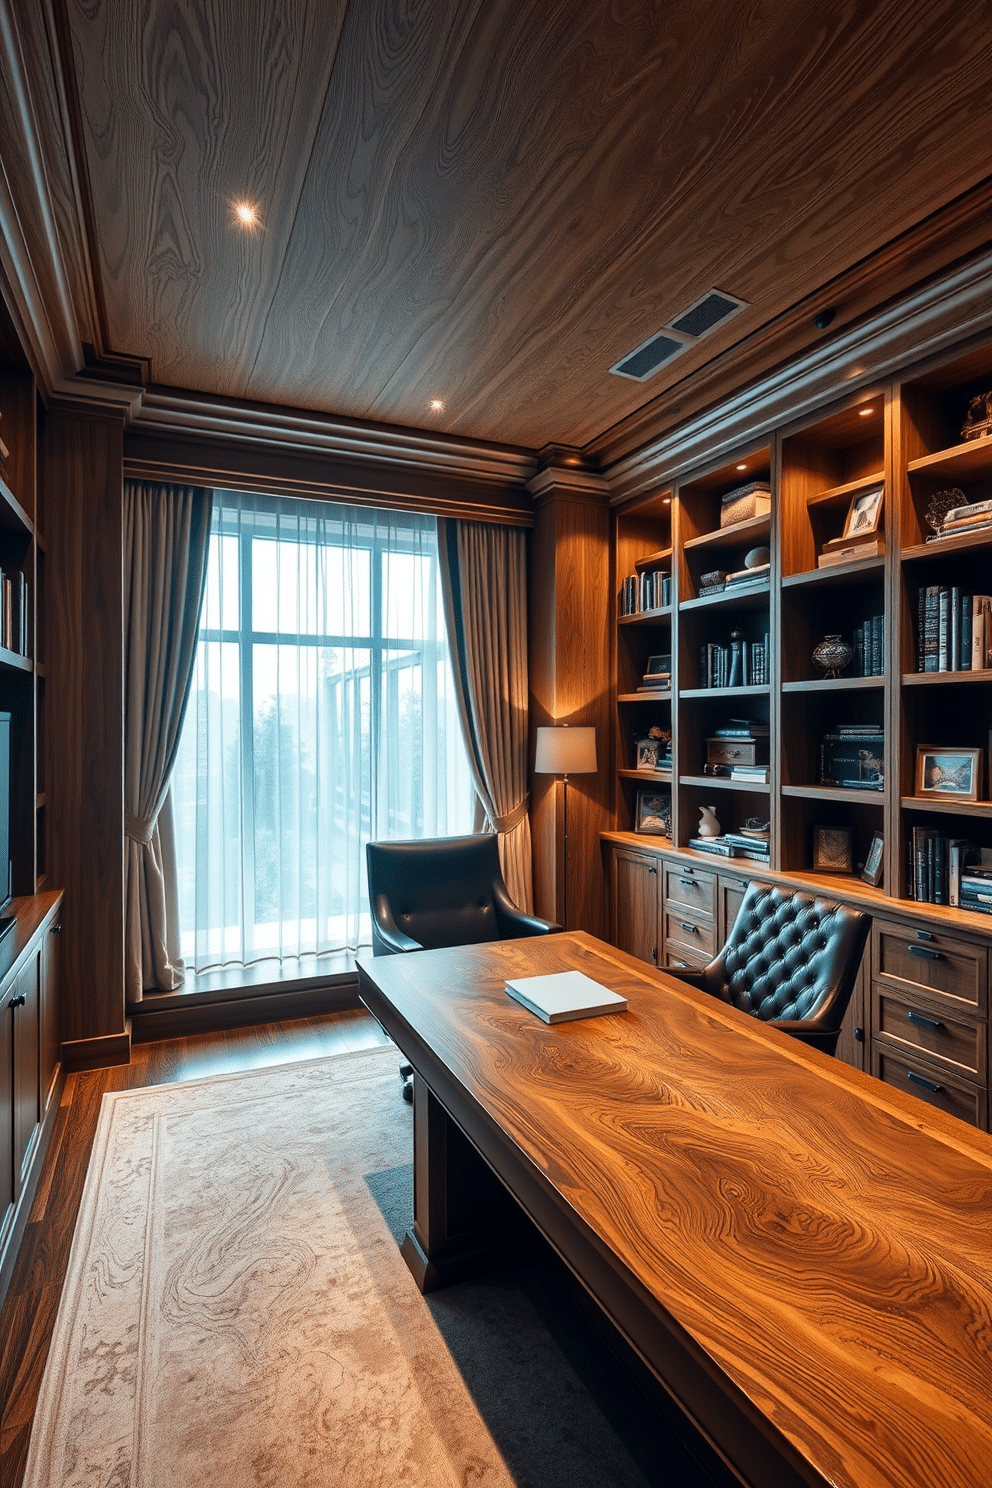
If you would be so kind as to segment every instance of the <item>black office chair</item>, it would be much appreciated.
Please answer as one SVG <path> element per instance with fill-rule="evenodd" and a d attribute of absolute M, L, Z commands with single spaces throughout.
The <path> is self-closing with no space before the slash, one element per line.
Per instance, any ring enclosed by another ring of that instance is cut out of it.
<path fill-rule="evenodd" d="M 671 974 L 831 1055 L 835 1052 L 840 1029 L 855 983 L 870 927 L 870 916 L 826 900 L 751 882 L 724 947 L 707 967 L 696 972 L 671 968 Z"/>
<path fill-rule="evenodd" d="M 374 955 L 387 955 L 559 932 L 559 924 L 522 912 L 509 897 L 501 870 L 496 835 L 491 834 L 466 837 L 368 843 L 366 853 Z M 412 1070 L 403 1064 L 404 1098 L 412 1101 Z"/>

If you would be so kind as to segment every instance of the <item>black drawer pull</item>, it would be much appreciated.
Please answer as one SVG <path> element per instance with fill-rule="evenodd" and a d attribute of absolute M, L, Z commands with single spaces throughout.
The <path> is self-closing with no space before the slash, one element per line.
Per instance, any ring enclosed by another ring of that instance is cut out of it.
<path fill-rule="evenodd" d="M 924 1028 L 934 1031 L 941 1029 L 945 1026 L 941 1021 L 930 1019 L 912 1010 L 907 1010 L 907 1017 L 910 1022 Z"/>
<path fill-rule="evenodd" d="M 922 1086 L 933 1093 L 941 1093 L 944 1089 L 943 1085 L 931 1081 L 917 1074 L 912 1070 L 907 1070 L 907 1078 L 912 1082 Z"/>
<path fill-rule="evenodd" d="M 911 944 L 907 946 L 907 951 L 911 954 L 926 959 L 934 961 L 942 959 L 941 953 L 923 946 Z"/>
<path fill-rule="evenodd" d="M 657 874 L 657 866 L 648 866 L 648 874 Z"/>
<path fill-rule="evenodd" d="M 26 1004 L 26 994 L 21 994 L 11 999 L 10 1005 L 12 1009 L 23 1006 Z"/>
<path fill-rule="evenodd" d="M 694 924 L 683 922 L 679 922 L 681 927 L 684 931 L 699 935 L 699 928 Z"/>
<path fill-rule="evenodd" d="M 681 885 L 692 887 L 698 887 L 699 885 L 697 881 L 692 878 L 680 877 L 678 881 Z"/>

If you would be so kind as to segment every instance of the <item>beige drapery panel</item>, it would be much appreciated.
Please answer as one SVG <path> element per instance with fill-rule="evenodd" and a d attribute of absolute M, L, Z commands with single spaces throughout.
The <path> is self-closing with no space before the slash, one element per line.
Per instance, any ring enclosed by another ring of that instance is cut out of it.
<path fill-rule="evenodd" d="M 124 500 L 125 764 L 126 927 L 125 936 L 125 984 L 128 1001 L 139 1001 L 146 989 L 173 990 L 184 980 L 184 966 L 179 953 L 178 902 L 169 787 L 194 670 L 200 615 L 206 579 L 212 493 L 201 488 L 127 481 Z"/>
<path fill-rule="evenodd" d="M 438 544 L 447 626 L 460 715 L 475 787 L 491 829 L 498 833 L 501 865 L 511 898 L 529 913 L 533 905 L 532 854 L 528 789 L 527 537 L 522 529 L 450 519 L 438 519 Z"/>

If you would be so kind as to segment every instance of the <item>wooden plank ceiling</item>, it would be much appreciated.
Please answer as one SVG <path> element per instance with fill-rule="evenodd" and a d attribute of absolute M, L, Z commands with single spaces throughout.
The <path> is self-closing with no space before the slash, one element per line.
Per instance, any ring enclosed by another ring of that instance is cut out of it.
<path fill-rule="evenodd" d="M 107 348 L 149 358 L 156 383 L 536 447 L 552 442 L 581 447 L 989 174 L 992 58 L 986 8 L 899 0 L 685 0 L 679 5 L 638 0 L 67 0 Z M 643 385 L 609 375 L 609 367 L 714 285 L 748 301 L 752 307 Z M 234 226 L 230 205 L 243 198 L 258 204 L 264 227 L 251 233 Z"/>

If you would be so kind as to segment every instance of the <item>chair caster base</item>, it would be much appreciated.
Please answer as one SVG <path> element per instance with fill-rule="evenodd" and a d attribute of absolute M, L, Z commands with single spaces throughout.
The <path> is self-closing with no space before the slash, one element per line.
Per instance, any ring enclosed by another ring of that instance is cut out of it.
<path fill-rule="evenodd" d="M 413 1104 L 413 1080 L 412 1075 L 405 1079 L 402 1088 L 402 1097 L 405 1102 Z"/>

